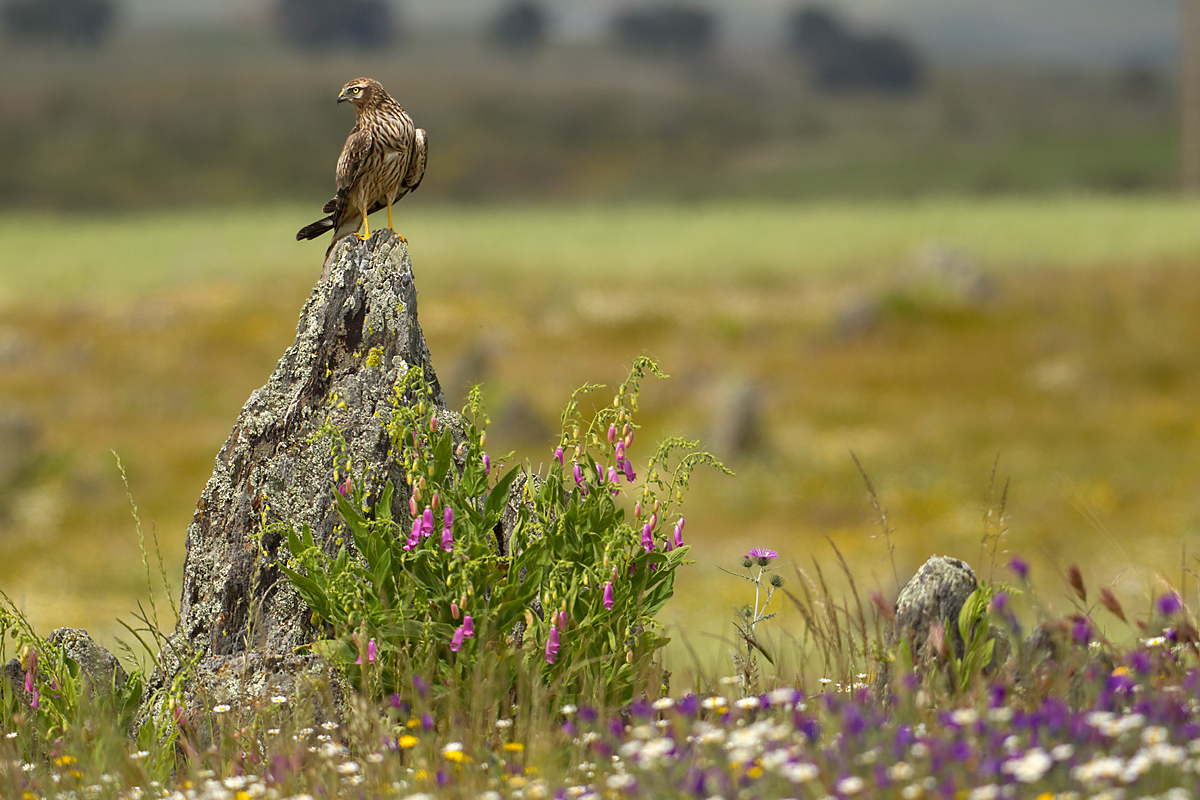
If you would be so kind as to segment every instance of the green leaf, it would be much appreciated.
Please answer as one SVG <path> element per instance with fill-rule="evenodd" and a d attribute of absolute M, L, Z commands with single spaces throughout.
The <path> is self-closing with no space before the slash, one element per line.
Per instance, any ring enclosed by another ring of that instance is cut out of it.
<path fill-rule="evenodd" d="M 453 443 L 450 430 L 447 426 L 444 430 L 433 451 L 433 481 L 438 484 L 443 483 L 447 472 L 451 463 Z"/>
<path fill-rule="evenodd" d="M 489 493 L 485 506 L 484 515 L 486 527 L 491 528 L 499 517 L 508 501 L 511 486 L 520 471 L 520 466 L 515 466 L 500 479 Z"/>

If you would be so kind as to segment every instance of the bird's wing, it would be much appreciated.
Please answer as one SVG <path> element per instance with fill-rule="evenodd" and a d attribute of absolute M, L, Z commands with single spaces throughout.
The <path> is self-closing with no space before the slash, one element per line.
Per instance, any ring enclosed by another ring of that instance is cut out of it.
<path fill-rule="evenodd" d="M 408 168 L 403 184 L 406 191 L 411 192 L 419 186 L 424 176 L 427 154 L 427 136 L 424 130 L 419 128 L 415 130 Z"/>
<path fill-rule="evenodd" d="M 344 194 L 357 180 L 362 172 L 374 140 L 371 131 L 356 124 L 345 143 L 343 150 L 338 160 L 336 171 L 336 184 L 339 194 Z"/>

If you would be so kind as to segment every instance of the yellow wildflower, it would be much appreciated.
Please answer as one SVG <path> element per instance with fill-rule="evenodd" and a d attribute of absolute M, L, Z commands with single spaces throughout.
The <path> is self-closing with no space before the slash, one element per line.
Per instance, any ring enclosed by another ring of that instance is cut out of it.
<path fill-rule="evenodd" d="M 503 750 L 510 752 L 519 753 L 525 749 L 523 743 L 517 742 L 508 742 L 503 745 Z"/>
<path fill-rule="evenodd" d="M 443 756 L 447 759 L 455 763 L 465 763 L 471 761 L 470 757 L 460 750 L 452 750 L 444 752 Z"/>
<path fill-rule="evenodd" d="M 406 735 L 399 738 L 398 743 L 399 747 L 403 749 L 409 749 L 414 747 L 419 743 L 417 737 L 410 735 Z"/>

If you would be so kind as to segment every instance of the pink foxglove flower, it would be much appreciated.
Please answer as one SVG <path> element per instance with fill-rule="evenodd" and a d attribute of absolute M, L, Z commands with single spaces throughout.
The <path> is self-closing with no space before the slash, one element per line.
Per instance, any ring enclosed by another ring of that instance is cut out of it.
<path fill-rule="evenodd" d="M 450 648 L 452 652 L 459 652 L 462 648 L 463 641 L 465 634 L 465 628 L 461 624 L 455 631 L 451 641 Z"/>
<path fill-rule="evenodd" d="M 554 454 L 554 458 L 560 465 L 560 467 L 564 465 L 564 453 L 562 447 L 558 447 Z"/>
<path fill-rule="evenodd" d="M 472 618 L 470 614 L 465 614 L 463 622 L 464 638 L 472 638 L 474 635 L 474 627 Z"/>
<path fill-rule="evenodd" d="M 685 521 L 684 517 L 681 515 L 674 529 L 674 543 L 676 547 L 681 547 L 683 544 L 682 532 L 684 527 Z"/>
<path fill-rule="evenodd" d="M 548 664 L 554 664 L 558 653 L 560 649 L 559 636 L 557 627 L 552 625 L 550 629 L 548 638 L 545 649 L 545 659 Z"/>
<path fill-rule="evenodd" d="M 652 525 L 648 522 L 644 527 L 642 533 L 642 538 L 641 542 L 645 552 L 650 554 L 654 549 L 654 545 L 652 532 L 653 530 Z"/>
<path fill-rule="evenodd" d="M 491 467 L 491 461 L 489 455 L 485 453 L 482 458 L 484 469 L 485 475 L 489 475 Z"/>
<path fill-rule="evenodd" d="M 434 530 L 433 515 L 432 509 L 427 505 L 421 519 L 421 534 L 422 538 L 426 538 L 432 534 Z"/>
<path fill-rule="evenodd" d="M 606 609 L 612 610 L 614 603 L 613 583 L 611 581 L 606 583 L 603 594 L 603 603 Z"/>

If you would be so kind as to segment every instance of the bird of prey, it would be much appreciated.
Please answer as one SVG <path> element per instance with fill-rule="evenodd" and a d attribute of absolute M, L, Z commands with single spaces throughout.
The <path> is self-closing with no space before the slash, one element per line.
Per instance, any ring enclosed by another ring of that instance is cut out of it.
<path fill-rule="evenodd" d="M 338 160 L 336 171 L 336 194 L 321 210 L 329 215 L 301 229 L 297 234 L 297 240 L 311 240 L 333 229 L 333 239 L 326 254 L 327 259 L 337 241 L 353 233 L 362 241 L 370 237 L 367 215 L 387 206 L 388 212 L 388 227 L 393 230 L 391 205 L 396 201 L 419 186 L 425 171 L 427 148 L 425 131 L 415 127 L 411 118 L 377 81 L 369 78 L 358 78 L 346 84 L 338 95 L 337 103 L 348 102 L 355 108 L 357 118 Z"/>

